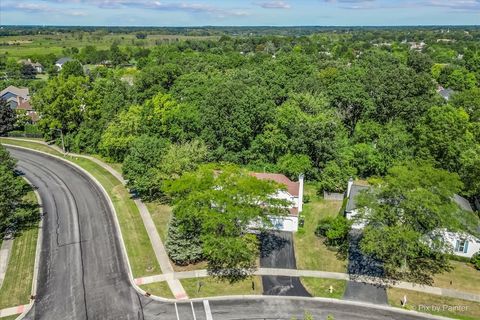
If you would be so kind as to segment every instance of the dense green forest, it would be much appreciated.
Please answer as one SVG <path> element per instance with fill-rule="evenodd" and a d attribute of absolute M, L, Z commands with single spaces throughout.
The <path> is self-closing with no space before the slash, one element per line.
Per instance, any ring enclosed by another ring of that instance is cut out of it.
<path fill-rule="evenodd" d="M 281 28 L 276 33 L 275 28 L 239 29 L 206 28 L 201 35 L 215 38 L 168 39 L 153 45 L 146 42 L 157 31 L 148 29 L 129 30 L 129 40 L 110 39 L 105 30 L 55 29 L 51 32 L 67 32 L 66 37 L 99 37 L 100 41 L 112 40 L 107 47 L 97 47 L 95 41 L 83 47 L 64 47 L 61 55 L 75 58 L 58 72 L 53 65 L 59 55 L 39 51 L 27 57 L 42 63 L 48 71 L 48 80 L 31 80 L 24 67 L 8 54 L 1 55 L 0 66 L 4 73 L 2 85 L 26 85 L 34 92 L 32 103 L 41 116 L 38 126 L 46 139 L 59 141 L 62 133 L 68 150 L 102 155 L 111 161 L 123 163 L 123 174 L 130 188 L 146 200 L 163 200 L 180 192 L 187 204 L 206 195 L 191 192 L 193 186 L 210 186 L 213 182 L 205 177 L 205 163 L 221 163 L 244 180 L 244 172 L 224 164 L 235 164 L 248 170 L 281 172 L 295 180 L 301 172 L 321 191 L 344 192 L 350 177 L 385 181 L 376 198 L 388 203 L 402 197 L 405 208 L 399 205 L 386 227 L 393 238 L 411 234 L 398 229 L 398 219 L 408 219 L 414 245 L 425 234 L 445 225 L 457 212 L 449 206 L 453 193 L 459 193 L 473 201 L 480 193 L 480 30 L 476 28 L 323 28 Z M 195 234 L 206 228 L 195 224 L 202 215 L 190 221 L 180 214 L 181 205 L 177 205 L 169 236 L 178 243 L 191 244 L 191 252 L 178 251 L 180 263 L 199 260 L 202 252 Z M 392 261 L 389 277 L 426 282 L 430 274 L 449 269 L 445 256 L 429 257 L 426 261 L 438 260 L 425 275 L 418 271 L 426 266 L 417 264 L 419 253 L 414 253 L 409 274 L 397 275 L 398 261 Z M 364 250 L 389 263 L 374 246 L 386 232 L 370 232 L 364 243 Z M 239 244 L 237 240 L 247 227 L 243 225 L 224 237 L 233 246 L 249 248 L 249 238 Z M 255 254 L 248 254 L 244 261 L 227 261 L 228 266 L 251 267 Z M 210 256 L 211 269 L 221 269 L 225 266 L 214 259 L 218 251 L 206 252 L 204 247 L 203 256 Z M 174 229 L 182 223 L 192 230 L 186 239 Z M 436 220 L 427 223 L 418 213 L 420 209 L 432 213 Z M 28 35 L 29 29 L 23 30 L 5 29 L 8 35 Z M 216 238 L 202 237 L 202 241 L 216 249 Z M 443 87 L 454 91 L 447 99 L 439 93 Z M 409 179 L 425 192 L 408 193 L 412 186 Z M 200 189 L 210 196 L 213 188 Z M 339 239 L 345 239 L 345 233 L 340 231 Z M 256 184 L 247 179 L 245 185 Z M 190 32 L 180 28 L 177 32 Z"/>
<path fill-rule="evenodd" d="M 151 48 L 133 47 L 124 48 L 114 42 L 108 50 L 97 50 L 94 44 L 81 48 L 66 48 L 64 53 L 89 66 L 108 59 L 111 67 L 93 66 L 86 71 L 72 63 L 56 76 L 53 71 L 48 81 L 29 81 L 34 91 L 33 104 L 43 116 L 39 124 L 47 139 L 58 137 L 58 129 L 64 132 L 69 150 L 101 154 L 115 161 L 126 161 L 127 175 L 138 190 L 157 190 L 158 179 L 143 179 L 147 175 L 169 176 L 180 173 L 194 164 L 209 161 L 226 161 L 248 166 L 255 170 L 281 171 L 292 177 L 304 171 L 309 180 L 319 181 L 319 188 L 331 191 L 343 191 L 350 176 L 367 177 L 384 175 L 394 163 L 411 159 L 431 160 L 438 167 L 460 175 L 464 184 L 463 195 L 472 196 L 480 194 L 479 172 L 480 110 L 480 58 L 478 32 L 473 34 L 465 30 L 368 30 L 339 33 L 328 31 L 300 37 L 288 36 L 232 37 L 224 35 L 218 40 L 190 40 L 159 45 Z M 23 82 L 21 70 L 14 72 L 11 59 L 3 59 L 8 78 L 3 84 Z M 436 92 L 438 85 L 455 90 L 448 102 Z M 423 49 L 412 49 L 414 38 L 425 42 Z M 150 154 L 140 159 L 136 156 L 140 147 Z M 128 169 L 130 159 L 144 168 Z M 170 168 L 172 159 L 181 158 L 176 168 Z M 410 33 L 408 41 L 400 40 L 403 33 Z M 53 63 L 57 57 L 45 57 Z M 136 67 L 121 67 L 127 64 Z"/>

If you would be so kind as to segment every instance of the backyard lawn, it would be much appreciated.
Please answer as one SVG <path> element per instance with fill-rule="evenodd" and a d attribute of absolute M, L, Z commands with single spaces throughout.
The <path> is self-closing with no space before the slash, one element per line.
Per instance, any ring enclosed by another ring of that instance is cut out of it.
<path fill-rule="evenodd" d="M 182 279 L 181 282 L 189 297 L 190 298 L 210 297 L 214 296 L 233 295 L 261 295 L 263 291 L 261 277 L 255 276 L 249 279 L 233 284 L 229 284 L 228 282 L 220 282 L 210 277 L 202 278 Z"/>
<path fill-rule="evenodd" d="M 335 272 L 346 272 L 346 260 L 338 259 L 335 251 L 330 250 L 314 233 L 320 219 L 329 216 L 334 216 L 338 214 L 342 205 L 342 201 L 326 201 L 316 195 L 315 187 L 308 184 L 305 188 L 305 194 L 310 197 L 310 202 L 305 204 L 303 210 L 303 214 L 305 218 L 304 229 L 294 234 L 294 240 L 297 269 L 313 270 L 317 270 Z"/>
<path fill-rule="evenodd" d="M 38 233 L 38 228 L 35 227 L 24 231 L 19 236 L 14 239 L 13 245 L 5 277 L 3 284 L 0 290 L 0 309 L 29 303 L 32 289 L 32 282 L 34 270 L 35 256 Z M 33 203 L 37 203 L 36 196 L 32 190 L 26 197 L 29 202 Z"/>
<path fill-rule="evenodd" d="M 406 294 L 407 298 L 407 309 L 415 310 L 457 319 L 470 320 L 480 319 L 480 303 L 476 302 L 444 297 L 437 295 L 428 294 L 420 292 L 394 288 L 390 288 L 388 291 L 388 298 L 390 306 L 401 307 L 401 301 Z"/>

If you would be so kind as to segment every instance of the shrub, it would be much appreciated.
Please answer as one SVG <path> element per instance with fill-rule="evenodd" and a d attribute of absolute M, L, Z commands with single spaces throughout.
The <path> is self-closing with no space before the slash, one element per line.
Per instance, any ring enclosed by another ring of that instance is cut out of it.
<path fill-rule="evenodd" d="M 180 220 L 173 216 L 169 226 L 168 235 L 166 243 L 166 249 L 171 260 L 178 265 L 187 265 L 202 260 L 202 246 L 199 237 L 199 233 L 196 226 L 181 222 Z"/>
<path fill-rule="evenodd" d="M 474 265 L 477 270 L 480 270 L 480 251 L 476 253 L 471 257 L 470 262 Z"/>
<path fill-rule="evenodd" d="M 342 216 L 336 216 L 335 218 L 329 217 L 320 220 L 315 233 L 317 236 L 325 238 L 325 243 L 329 246 L 333 246 L 339 248 L 344 247 L 348 245 L 348 234 L 352 223 Z"/>

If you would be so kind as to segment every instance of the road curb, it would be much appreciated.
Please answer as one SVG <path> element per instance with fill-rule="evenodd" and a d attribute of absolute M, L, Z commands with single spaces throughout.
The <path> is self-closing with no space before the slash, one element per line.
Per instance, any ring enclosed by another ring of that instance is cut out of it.
<path fill-rule="evenodd" d="M 39 231 L 37 237 L 36 249 L 35 253 L 34 272 L 32 280 L 32 285 L 31 296 L 36 296 L 38 276 L 41 249 L 43 236 L 43 219 L 41 218 L 38 227 Z M 43 202 L 39 193 L 35 188 L 35 187 L 26 177 L 22 177 L 32 188 L 37 200 L 39 206 L 39 210 L 40 218 L 43 214 Z M 35 299 L 30 299 L 30 303 L 26 306 L 24 310 L 15 320 L 19 320 L 23 319 L 26 315 L 32 308 L 35 302 Z"/>
<path fill-rule="evenodd" d="M 87 176 L 87 177 L 97 185 L 107 200 L 109 206 L 113 213 L 115 224 L 116 234 L 117 240 L 119 240 L 122 249 L 122 253 L 124 257 L 127 264 L 128 274 L 129 280 L 131 285 L 140 295 L 147 296 L 147 292 L 139 287 L 135 282 L 129 258 L 127 252 L 120 226 L 116 210 L 110 197 L 105 189 L 101 183 L 90 173 L 80 166 L 66 159 L 56 155 L 51 154 L 41 151 L 20 146 L 8 144 L 9 143 L 2 143 L 2 144 L 12 148 L 22 149 L 42 154 L 46 156 L 51 157 L 64 162 L 68 164 Z M 179 301 L 186 301 L 184 300 L 180 300 L 164 298 L 156 296 L 150 295 L 149 297 L 155 300 L 162 302 L 169 302 L 171 303 Z"/>

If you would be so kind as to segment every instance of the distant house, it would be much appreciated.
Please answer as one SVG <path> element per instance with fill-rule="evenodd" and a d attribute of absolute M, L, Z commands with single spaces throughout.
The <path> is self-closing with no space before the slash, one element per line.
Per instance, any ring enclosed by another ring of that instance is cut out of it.
<path fill-rule="evenodd" d="M 292 182 L 289 178 L 282 174 L 270 173 L 252 173 L 257 179 L 274 181 L 275 182 L 286 187 L 286 190 L 278 190 L 276 194 L 271 196 L 277 199 L 287 200 L 290 204 L 288 208 L 290 213 L 288 216 L 271 218 L 275 229 L 283 231 L 295 232 L 298 231 L 299 215 L 303 209 L 304 176 L 300 174 L 298 182 Z"/>
<path fill-rule="evenodd" d="M 63 57 L 56 61 L 55 65 L 59 71 L 60 70 L 62 69 L 64 64 L 68 62 L 73 61 L 74 59 L 67 57 Z"/>
<path fill-rule="evenodd" d="M 455 255 L 466 257 L 470 257 L 475 253 L 480 251 L 480 239 L 472 235 L 465 232 L 453 232 L 446 229 L 435 230 L 435 235 L 440 236 L 448 245 Z M 358 208 L 356 200 L 357 196 L 364 190 L 369 190 L 371 186 L 359 185 L 355 184 L 352 179 L 348 182 L 347 193 L 348 200 L 345 211 L 346 218 L 350 220 L 355 218 L 358 214 Z M 458 195 L 454 195 L 452 199 L 462 210 L 469 212 L 474 212 L 468 200 Z M 365 223 L 357 218 L 351 228 L 362 229 L 365 227 Z"/>
<path fill-rule="evenodd" d="M 21 63 L 25 65 L 29 65 L 33 67 L 37 73 L 43 73 L 44 71 L 43 65 L 38 62 L 32 62 L 31 59 L 26 59 L 28 60 L 20 60 L 20 64 Z"/>
<path fill-rule="evenodd" d="M 29 116 L 34 123 L 39 119 L 38 115 L 30 103 L 30 97 L 28 88 L 19 88 L 14 86 L 10 86 L 0 92 L 0 99 L 7 101 L 8 106 L 14 110 L 23 111 L 25 115 Z"/>
<path fill-rule="evenodd" d="M 24 101 L 28 101 L 30 98 L 29 93 L 29 89 L 27 88 L 21 88 L 13 86 L 8 86 L 8 87 L 1 91 L 0 92 L 0 99 L 2 99 L 6 101 L 9 106 L 13 109 L 16 109 L 18 105 L 19 105 Z"/>

